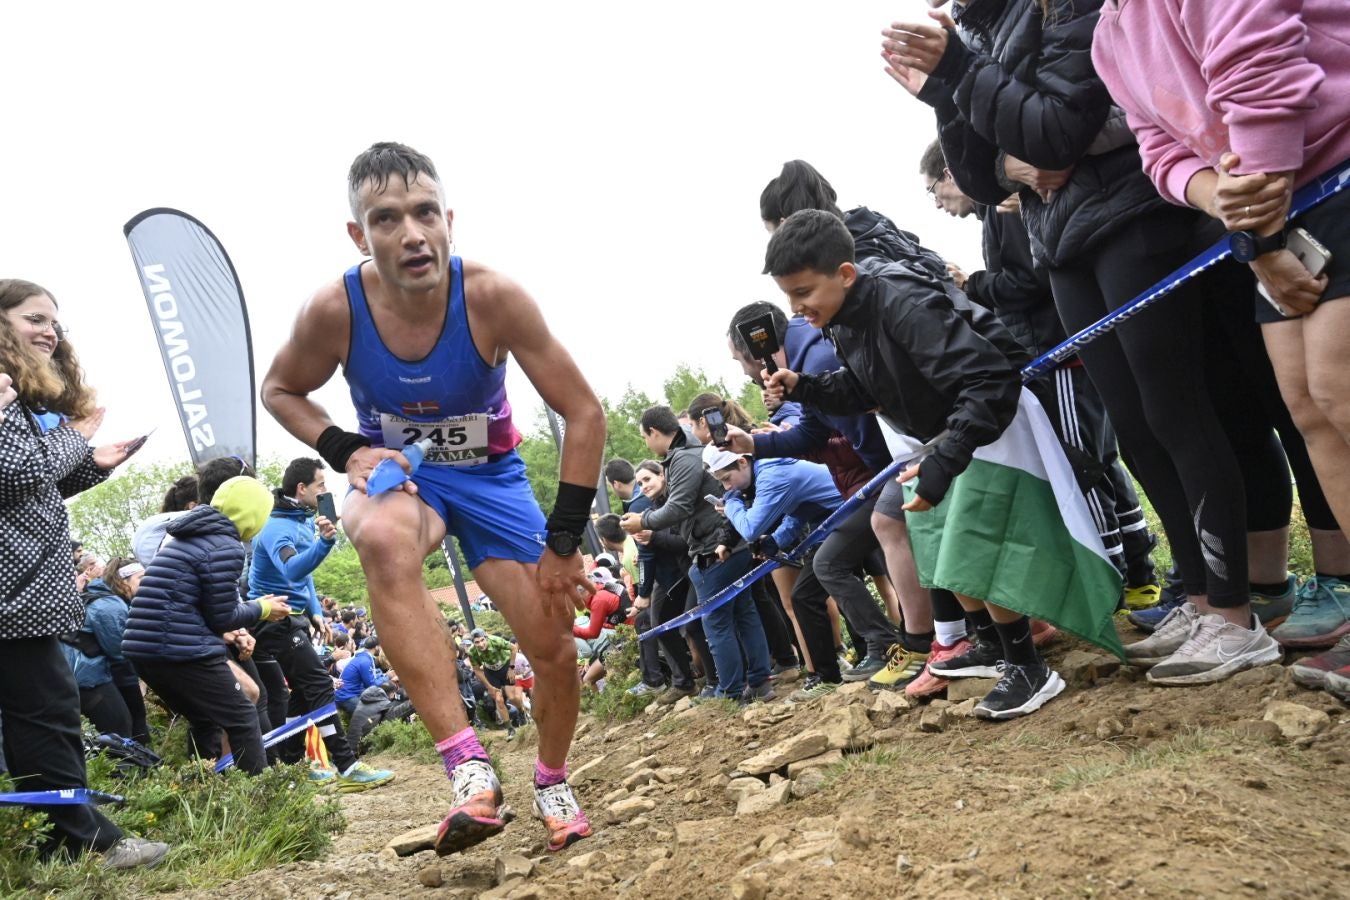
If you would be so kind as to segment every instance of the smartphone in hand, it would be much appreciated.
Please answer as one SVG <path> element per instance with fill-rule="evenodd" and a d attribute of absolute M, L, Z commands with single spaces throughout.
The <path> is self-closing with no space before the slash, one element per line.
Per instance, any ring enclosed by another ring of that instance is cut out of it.
<path fill-rule="evenodd" d="M 125 451 L 127 457 L 132 456 L 142 448 L 156 429 L 153 428 L 145 434 L 135 439 L 128 444 Z"/>
<path fill-rule="evenodd" d="M 333 496 L 330 492 L 325 492 L 317 495 L 317 512 L 319 516 L 323 516 L 336 526 L 338 521 L 338 517 Z"/>

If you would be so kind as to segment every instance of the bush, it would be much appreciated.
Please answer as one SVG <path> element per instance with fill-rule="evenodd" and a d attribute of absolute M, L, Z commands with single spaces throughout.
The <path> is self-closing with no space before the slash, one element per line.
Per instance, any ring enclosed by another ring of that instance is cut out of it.
<path fill-rule="evenodd" d="M 441 763 L 441 758 L 429 733 L 420 721 L 408 722 L 396 720 L 381 723 L 368 734 L 364 740 L 365 753 L 369 755 L 386 754 L 413 759 L 418 762 L 436 765 Z"/>
<path fill-rule="evenodd" d="M 323 795 L 309 783 L 305 766 L 275 766 L 252 778 L 235 769 L 217 775 L 206 760 L 174 767 L 166 766 L 129 778 L 118 777 L 113 760 L 101 755 L 88 763 L 89 787 L 126 798 L 124 805 L 104 805 L 101 811 L 128 833 L 171 844 L 170 855 L 157 869 L 115 873 L 102 870 L 100 857 L 89 853 L 74 861 L 39 859 L 38 848 L 49 827 L 45 816 L 23 807 L 0 807 L 0 894 L 58 893 L 65 897 L 121 896 L 126 894 L 205 887 L 288 862 L 318 858 L 345 824 L 337 798 Z"/>
<path fill-rule="evenodd" d="M 652 696 L 632 696 L 627 691 L 638 681 L 638 660 L 640 649 L 639 639 L 634 629 L 626 625 L 616 627 L 615 648 L 604 657 L 606 672 L 604 690 L 597 693 L 582 687 L 581 709 L 585 712 L 603 721 L 624 721 L 634 718 L 652 702 Z"/>

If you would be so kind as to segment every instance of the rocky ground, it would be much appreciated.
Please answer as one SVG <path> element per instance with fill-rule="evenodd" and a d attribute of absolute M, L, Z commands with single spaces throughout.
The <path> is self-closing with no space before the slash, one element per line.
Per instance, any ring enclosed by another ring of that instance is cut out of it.
<path fill-rule="evenodd" d="M 1158 688 L 1070 640 L 1059 640 L 1048 654 L 1072 686 L 1037 715 L 1003 724 L 968 717 L 975 700 L 988 686 L 966 683 L 950 700 L 912 707 L 901 696 L 853 686 L 808 705 L 769 703 L 742 710 L 720 703 L 646 714 L 617 726 L 582 718 L 572 759 L 574 785 L 597 827 L 595 836 L 557 855 L 545 853 L 541 826 L 529 818 L 532 741 L 497 742 L 508 800 L 522 815 L 505 834 L 460 856 L 440 858 L 427 851 L 398 855 L 425 844 L 425 834 L 404 834 L 441 818 L 448 787 L 438 767 L 399 759 L 371 760 L 399 770 L 396 784 L 343 799 L 350 825 L 324 860 L 259 873 L 205 895 L 223 897 L 481 897 L 487 898 L 706 897 L 764 898 L 979 897 L 1350 897 L 1350 714 L 1334 697 L 1297 688 L 1281 666 L 1245 672 L 1223 685 L 1186 689 Z"/>

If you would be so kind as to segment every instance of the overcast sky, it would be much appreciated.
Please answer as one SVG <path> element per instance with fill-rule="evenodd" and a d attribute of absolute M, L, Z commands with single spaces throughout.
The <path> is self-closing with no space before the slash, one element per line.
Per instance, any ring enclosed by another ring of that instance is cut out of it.
<path fill-rule="evenodd" d="M 761 270 L 766 235 L 758 216 L 758 194 L 786 159 L 806 158 L 832 180 L 844 208 L 863 204 L 885 213 L 966 269 L 979 268 L 979 226 L 973 218 L 958 223 L 932 208 L 916 172 L 919 155 L 934 133 L 933 116 L 883 74 L 878 30 L 894 19 L 923 17 L 923 0 L 889 2 L 483 3 L 235 3 L 209 6 L 131 1 L 117 4 L 17 4 L 8 10 L 0 76 L 6 86 L 5 199 L 0 231 L 4 273 L 49 287 L 108 414 L 102 441 L 159 429 L 142 454 L 149 459 L 186 458 L 184 441 L 122 226 L 143 208 L 168 205 L 192 213 L 216 233 L 235 263 L 247 299 L 259 383 L 303 299 L 360 258 L 346 234 L 345 172 L 355 154 L 376 140 L 406 141 L 436 161 L 455 215 L 456 252 L 502 270 L 528 288 L 599 394 L 617 398 L 628 382 L 658 397 L 662 380 L 681 362 L 740 383 L 721 336 L 732 312 L 746 301 L 783 298 Z M 303 449 L 260 410 L 259 452 L 292 457 Z M 516 369 L 507 380 L 522 429 L 530 428 L 540 400 Z M 341 376 L 318 396 L 340 424 L 355 428 Z"/>

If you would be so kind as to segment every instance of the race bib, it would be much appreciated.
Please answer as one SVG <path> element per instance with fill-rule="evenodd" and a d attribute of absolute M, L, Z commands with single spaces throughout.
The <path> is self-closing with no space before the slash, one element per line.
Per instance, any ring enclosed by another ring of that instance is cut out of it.
<path fill-rule="evenodd" d="M 380 419 L 385 446 L 389 448 L 399 448 L 429 438 L 433 445 L 424 458 L 425 464 L 469 466 L 488 462 L 488 425 L 491 417 L 486 414 L 477 414 L 437 421 L 416 421 L 382 412 Z"/>

